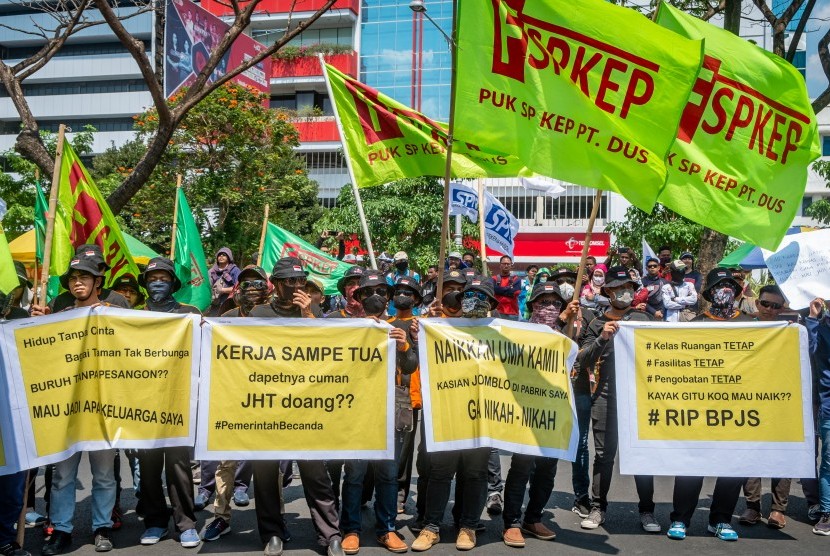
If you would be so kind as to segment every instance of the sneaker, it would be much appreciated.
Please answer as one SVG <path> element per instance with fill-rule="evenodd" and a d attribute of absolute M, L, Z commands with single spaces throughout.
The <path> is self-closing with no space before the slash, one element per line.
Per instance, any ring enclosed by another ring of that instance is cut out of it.
<path fill-rule="evenodd" d="M 549 541 L 555 540 L 557 534 L 539 522 L 540 523 L 523 523 L 521 526 L 521 531 L 526 534 L 534 537 L 540 540 Z"/>
<path fill-rule="evenodd" d="M 110 536 L 110 528 L 99 528 L 94 533 L 94 540 L 95 552 L 107 552 L 113 550 L 113 545 Z"/>
<path fill-rule="evenodd" d="M 737 533 L 729 523 L 719 523 L 716 525 L 708 525 L 707 530 L 718 538 L 725 541 L 737 541 L 739 537 Z"/>
<path fill-rule="evenodd" d="M 377 538 L 378 543 L 389 551 L 395 553 L 404 553 L 408 551 L 408 547 L 402 540 L 398 534 L 394 531 L 385 534 Z"/>
<path fill-rule="evenodd" d="M 25 520 L 26 524 L 31 526 L 38 525 L 42 525 L 46 521 L 46 517 L 33 510 L 26 512 L 25 516 Z"/>
<path fill-rule="evenodd" d="M 153 545 L 159 542 L 168 535 L 168 529 L 159 527 L 151 527 L 147 528 L 140 538 L 140 545 Z"/>
<path fill-rule="evenodd" d="M 29 552 L 21 548 L 17 543 L 14 541 L 0 547 L 0 555 L 5 556 L 32 556 Z"/>
<path fill-rule="evenodd" d="M 822 514 L 820 510 L 820 504 L 815 504 L 808 507 L 807 515 L 808 519 L 813 523 L 817 523 L 821 518 Z"/>
<path fill-rule="evenodd" d="M 588 517 L 591 508 L 590 501 L 586 496 L 575 501 L 571 511 L 576 514 L 583 519 Z"/>
<path fill-rule="evenodd" d="M 220 517 L 216 517 L 204 530 L 202 539 L 208 542 L 217 540 L 222 536 L 231 532 L 231 528 L 228 522 L 224 519 Z"/>
<path fill-rule="evenodd" d="M 208 504 L 209 496 L 199 492 L 194 498 L 194 510 L 199 511 L 203 510 Z"/>
<path fill-rule="evenodd" d="M 487 512 L 492 515 L 496 515 L 501 513 L 503 509 L 503 495 L 499 492 L 495 492 L 490 494 L 487 498 L 486 505 Z"/>
<path fill-rule="evenodd" d="M 72 538 L 71 534 L 59 530 L 55 530 L 43 547 L 41 554 L 44 556 L 54 556 L 62 553 L 72 545 Z"/>
<path fill-rule="evenodd" d="M 195 528 L 191 528 L 181 533 L 180 538 L 180 543 L 182 547 L 187 548 L 191 548 L 198 547 L 201 542 L 198 533 Z"/>
<path fill-rule="evenodd" d="M 582 520 L 580 524 L 581 528 L 586 529 L 596 529 L 605 522 L 605 516 L 606 512 L 602 511 L 597 507 L 593 507 L 586 518 Z"/>
<path fill-rule="evenodd" d="M 440 542 L 440 538 L 439 534 L 430 530 L 431 529 L 423 528 L 419 535 L 411 545 L 411 549 L 416 552 L 426 551 L 439 542 Z"/>
<path fill-rule="evenodd" d="M 526 544 L 524 537 L 519 527 L 511 527 L 503 531 L 503 541 L 507 546 L 517 548 L 524 548 Z"/>
<path fill-rule="evenodd" d="M 476 534 L 473 529 L 465 528 L 461 528 L 458 534 L 456 542 L 456 549 L 460 551 L 467 551 L 476 547 Z"/>
<path fill-rule="evenodd" d="M 644 531 L 652 533 L 657 533 L 661 531 L 661 527 L 654 517 L 653 513 L 649 512 L 641 512 L 640 517 L 641 525 Z"/>
<path fill-rule="evenodd" d="M 234 491 L 233 500 L 234 504 L 238 507 L 247 507 L 250 503 L 250 499 L 246 491 L 240 489 Z"/>
<path fill-rule="evenodd" d="M 111 515 L 111 521 L 114 523 L 111 527 L 112 530 L 118 530 L 122 527 L 123 521 L 122 523 L 123 516 L 122 512 L 119 506 L 117 504 L 113 509 Z"/>
<path fill-rule="evenodd" d="M 682 540 L 686 538 L 686 527 L 683 522 L 675 521 L 671 525 L 667 532 L 667 536 L 671 539 L 678 540 Z"/>
<path fill-rule="evenodd" d="M 830 513 L 823 513 L 818 521 L 813 528 L 812 531 L 814 534 L 826 536 L 830 536 Z"/>

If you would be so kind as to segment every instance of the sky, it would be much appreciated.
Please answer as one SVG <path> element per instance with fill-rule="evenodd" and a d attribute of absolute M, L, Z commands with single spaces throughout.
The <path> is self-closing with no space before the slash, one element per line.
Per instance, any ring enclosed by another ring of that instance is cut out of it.
<path fill-rule="evenodd" d="M 807 40 L 807 67 L 806 71 L 808 91 L 811 98 L 815 98 L 828 87 L 828 80 L 822 70 L 817 51 L 817 46 L 819 41 L 830 28 L 830 0 L 819 0 L 814 10 L 813 16 L 806 26 L 805 33 Z"/>

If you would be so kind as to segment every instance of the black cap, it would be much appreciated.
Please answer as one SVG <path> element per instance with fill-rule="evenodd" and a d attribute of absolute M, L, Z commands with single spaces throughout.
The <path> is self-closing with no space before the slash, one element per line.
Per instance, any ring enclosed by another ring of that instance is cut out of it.
<path fill-rule="evenodd" d="M 710 302 L 712 301 L 710 293 L 713 288 L 719 284 L 725 282 L 729 282 L 734 288 L 737 295 L 741 290 L 741 285 L 733 278 L 730 270 L 722 267 L 718 267 L 713 269 L 706 275 L 705 286 L 702 292 L 704 299 Z"/>
<path fill-rule="evenodd" d="M 129 287 L 136 291 L 139 296 L 138 306 L 145 300 L 145 296 L 139 285 L 139 284 L 136 278 L 130 274 L 126 274 L 117 278 L 111 285 L 110 289 L 118 291 L 121 287 Z"/>
<path fill-rule="evenodd" d="M 87 256 L 82 253 L 81 256 L 77 256 L 72 259 L 67 270 L 59 279 L 60 283 L 63 288 L 68 289 L 68 278 L 71 272 L 76 270 L 85 272 L 97 277 L 103 277 L 103 272 L 95 256 Z"/>
<path fill-rule="evenodd" d="M 555 282 L 541 282 L 535 284 L 530 295 L 527 299 L 527 303 L 531 303 L 542 295 L 549 294 L 554 294 L 563 302 L 563 306 L 567 303 L 560 292 L 559 287 Z"/>
<path fill-rule="evenodd" d="M 157 271 L 166 271 L 171 275 L 173 284 L 171 293 L 174 293 L 180 289 L 182 285 L 178 277 L 176 276 L 174 263 L 171 260 L 164 257 L 155 257 L 149 261 L 143 273 L 140 275 L 138 280 L 141 287 L 147 289 L 147 276 L 150 272 Z"/>
<path fill-rule="evenodd" d="M 247 265 L 240 273 L 237 279 L 237 284 L 238 284 L 247 279 L 249 280 L 254 279 L 268 280 L 268 275 L 264 269 L 259 266 L 251 264 L 253 265 Z"/>
<path fill-rule="evenodd" d="M 307 277 L 307 273 L 303 268 L 302 262 L 297 257 L 283 257 L 278 260 L 274 266 L 271 274 L 270 279 L 273 282 L 277 280 L 299 277 Z"/>
<path fill-rule="evenodd" d="M 354 299 L 358 299 L 359 293 L 363 288 L 373 288 L 377 286 L 384 285 L 387 289 L 387 298 L 391 299 L 393 293 L 393 289 L 386 280 L 383 274 L 373 270 L 369 270 L 364 272 L 360 279 L 359 287 L 354 291 L 352 295 Z"/>
<path fill-rule="evenodd" d="M 101 247 L 96 244 L 85 244 L 77 247 L 75 257 L 79 257 L 82 255 L 86 257 L 96 259 L 103 272 L 111 269 L 110 265 L 107 264 L 102 251 Z"/>
<path fill-rule="evenodd" d="M 423 299 L 423 294 L 421 286 L 412 278 L 408 276 L 402 276 L 397 279 L 393 289 L 401 288 L 405 288 L 410 290 L 416 294 L 418 300 L 417 304 L 421 303 Z"/>
<path fill-rule="evenodd" d="M 345 283 L 351 278 L 355 277 L 359 278 L 365 273 L 365 269 L 361 267 L 357 266 L 351 266 L 337 282 L 337 288 L 341 295 L 345 295 Z"/>
<path fill-rule="evenodd" d="M 606 274 L 606 280 L 603 288 L 613 288 L 621 286 L 625 284 L 630 283 L 636 287 L 638 283 L 630 277 L 629 269 L 624 266 L 612 266 Z"/>
<path fill-rule="evenodd" d="M 21 285 L 25 285 L 29 288 L 33 288 L 33 283 L 29 279 L 26 270 L 25 266 L 22 262 L 18 261 L 13 261 L 14 266 L 19 280 Z"/>
<path fill-rule="evenodd" d="M 498 306 L 498 301 L 494 294 L 494 287 L 492 279 L 478 275 L 474 275 L 467 283 L 463 291 L 465 292 L 470 291 L 475 291 L 484 293 L 488 296 L 492 310 Z"/>
<path fill-rule="evenodd" d="M 568 278 L 576 281 L 577 276 L 576 272 L 569 269 L 565 267 L 560 267 L 552 271 L 550 275 L 550 279 L 555 281 L 559 279 Z"/>
<path fill-rule="evenodd" d="M 444 273 L 443 280 L 443 284 L 450 283 L 455 283 L 459 284 L 463 286 L 468 282 L 467 278 L 463 272 L 455 270 L 451 270 Z"/>

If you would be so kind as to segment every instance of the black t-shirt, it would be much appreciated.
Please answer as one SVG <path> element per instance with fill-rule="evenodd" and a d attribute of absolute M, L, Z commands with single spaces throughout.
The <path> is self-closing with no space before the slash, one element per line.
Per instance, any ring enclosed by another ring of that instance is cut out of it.
<path fill-rule="evenodd" d="M 189 305 L 185 304 L 178 304 L 175 308 L 169 311 L 165 311 L 163 312 L 178 314 L 202 314 L 200 310 L 194 306 Z M 152 311 L 147 305 L 143 310 Z M 160 310 L 155 312 L 161 312 Z"/>
<path fill-rule="evenodd" d="M 287 309 L 268 303 L 255 306 L 248 315 L 249 317 L 270 318 L 302 318 L 301 309 L 295 305 Z"/>
<path fill-rule="evenodd" d="M 29 317 L 29 313 L 25 310 L 21 308 L 17 307 L 10 307 L 8 313 L 4 317 L 0 318 L 0 320 L 12 320 L 25 318 Z"/>
<path fill-rule="evenodd" d="M 106 303 L 111 306 L 128 309 L 131 309 L 129 302 L 124 296 L 113 290 L 102 288 L 101 292 L 99 295 L 99 300 Z M 49 306 L 53 313 L 59 312 L 67 308 L 75 305 L 75 298 L 70 292 L 66 291 L 61 293 L 50 302 Z"/>
<path fill-rule="evenodd" d="M 712 315 L 708 313 L 702 313 L 696 316 L 691 322 L 756 322 L 755 318 L 744 313 L 736 311 L 736 313 L 731 319 L 720 319 L 712 317 Z"/>

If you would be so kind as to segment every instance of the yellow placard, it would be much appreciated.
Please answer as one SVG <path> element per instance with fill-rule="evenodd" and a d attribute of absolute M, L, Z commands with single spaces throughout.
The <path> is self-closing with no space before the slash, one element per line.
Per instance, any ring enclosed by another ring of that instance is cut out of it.
<path fill-rule="evenodd" d="M 426 358 L 433 441 L 438 444 L 469 441 L 486 438 L 490 442 L 522 450 L 518 446 L 567 451 L 571 445 L 574 421 L 571 402 L 568 358 L 574 344 L 563 335 L 506 325 L 478 326 L 457 326 L 422 320 L 426 343 L 421 347 L 423 372 L 424 353 Z"/>
<path fill-rule="evenodd" d="M 690 441 L 793 442 L 802 442 L 804 438 L 799 340 L 799 330 L 794 326 L 769 328 L 742 328 L 739 335 L 726 334 L 723 328 L 638 328 L 634 332 L 638 438 L 642 440 Z"/>
<path fill-rule="evenodd" d="M 386 451 L 389 455 L 393 449 L 388 427 L 389 403 L 394 367 L 390 367 L 388 329 L 373 324 L 364 326 L 292 326 L 283 322 L 278 325 L 248 325 L 212 324 L 209 369 L 209 394 L 206 419 L 200 420 L 199 445 L 207 428 L 205 449 L 210 452 L 248 452 L 251 459 L 257 459 L 256 452 L 330 453 L 341 452 Z M 206 362 L 203 354 L 202 366 L 204 374 Z"/>
<path fill-rule="evenodd" d="M 114 444 L 122 440 L 140 441 L 187 437 L 190 430 L 190 416 L 194 321 L 183 315 L 156 314 L 153 318 L 94 314 L 88 313 L 83 317 L 16 329 L 14 334 L 23 386 L 32 428 L 37 457 L 63 452 L 78 442 L 105 442 Z"/>

